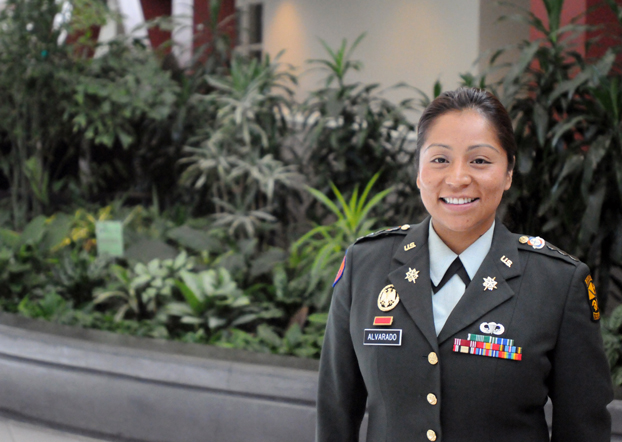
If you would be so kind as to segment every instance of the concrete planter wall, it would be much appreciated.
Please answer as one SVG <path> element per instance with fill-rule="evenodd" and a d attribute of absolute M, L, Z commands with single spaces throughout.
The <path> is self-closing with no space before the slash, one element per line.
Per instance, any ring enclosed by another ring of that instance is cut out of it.
<path fill-rule="evenodd" d="M 26 421 L 112 441 L 175 442 L 293 441 L 302 442 L 314 441 L 315 399 L 317 384 L 317 361 L 201 346 L 121 336 L 103 332 L 71 328 L 0 313 L 0 413 Z M 622 441 L 622 401 L 614 401 L 610 406 L 613 419 L 614 441 Z"/>

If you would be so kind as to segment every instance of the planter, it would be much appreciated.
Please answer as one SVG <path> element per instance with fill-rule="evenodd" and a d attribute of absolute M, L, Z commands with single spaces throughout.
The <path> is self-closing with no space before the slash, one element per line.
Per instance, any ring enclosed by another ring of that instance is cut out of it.
<path fill-rule="evenodd" d="M 36 424 L 113 441 L 170 442 L 242 442 L 280 442 L 285 441 L 310 442 L 314 440 L 315 402 L 318 361 L 197 345 L 123 336 L 105 332 L 66 327 L 0 312 L 0 414 Z M 609 407 L 612 415 L 613 441 L 622 442 L 622 401 L 616 400 Z M 550 404 L 546 415 L 550 418 Z"/>
<path fill-rule="evenodd" d="M 124 441 L 174 442 L 209 441 L 312 441 L 314 437 L 315 399 L 317 384 L 317 361 L 204 346 L 122 336 L 104 332 L 67 327 L 0 313 L 0 413 L 26 421 L 104 439 Z"/>

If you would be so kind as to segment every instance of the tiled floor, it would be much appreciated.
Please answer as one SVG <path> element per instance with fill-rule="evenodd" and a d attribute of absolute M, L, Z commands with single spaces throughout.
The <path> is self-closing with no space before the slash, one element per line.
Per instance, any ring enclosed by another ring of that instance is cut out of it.
<path fill-rule="evenodd" d="M 36 426 L 13 420 L 0 416 L 0 442 L 104 442 L 99 440 L 71 434 Z"/>

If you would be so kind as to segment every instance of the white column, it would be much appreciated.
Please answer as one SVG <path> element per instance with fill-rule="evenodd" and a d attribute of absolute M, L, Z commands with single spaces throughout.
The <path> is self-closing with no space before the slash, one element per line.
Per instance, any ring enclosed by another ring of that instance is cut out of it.
<path fill-rule="evenodd" d="M 137 26 L 144 23 L 145 21 L 140 0 L 108 0 L 107 3 L 110 10 L 113 14 L 117 13 L 122 16 L 122 22 L 118 23 L 114 20 L 109 19 L 105 25 L 100 28 L 98 41 L 101 45 L 96 49 L 95 58 L 104 54 L 109 50 L 105 44 L 120 35 L 130 35 L 130 31 Z M 146 28 L 142 28 L 131 33 L 132 36 L 143 39 L 146 45 L 150 45 Z"/>
<path fill-rule="evenodd" d="M 143 26 L 136 30 L 138 26 L 144 25 L 145 19 L 140 0 L 117 0 L 118 9 L 122 16 L 124 30 L 126 35 L 131 35 L 137 38 L 143 38 L 146 40 L 146 44 L 149 44 L 147 29 Z"/>
<path fill-rule="evenodd" d="M 53 26 L 54 30 L 58 30 L 64 25 L 70 22 L 72 17 L 73 7 L 69 0 L 62 1 L 61 11 L 55 15 L 53 22 Z M 65 41 L 67 36 L 67 29 L 62 29 L 58 36 L 57 43 L 60 47 Z M 56 2 L 59 3 L 59 1 Z"/>
<path fill-rule="evenodd" d="M 172 35 L 172 39 L 174 44 L 173 51 L 180 65 L 184 66 L 188 65 L 192 57 L 193 41 L 193 34 L 194 0 L 172 0 L 172 15 L 175 21 L 175 26 Z"/>

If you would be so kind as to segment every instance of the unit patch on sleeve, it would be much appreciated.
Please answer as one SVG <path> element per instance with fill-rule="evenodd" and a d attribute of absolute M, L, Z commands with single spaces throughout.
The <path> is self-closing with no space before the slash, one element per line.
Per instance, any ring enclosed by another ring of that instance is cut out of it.
<path fill-rule="evenodd" d="M 591 275 L 588 275 L 585 280 L 586 285 L 588 294 L 588 301 L 591 309 L 592 315 L 592 320 L 597 322 L 600 318 L 600 311 L 598 306 L 596 290 L 595 286 L 592 279 Z"/>
<path fill-rule="evenodd" d="M 345 268 L 346 262 L 346 256 L 348 255 L 344 255 L 341 265 L 338 271 L 334 281 L 332 285 L 333 288 L 341 278 L 343 274 Z"/>

